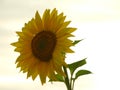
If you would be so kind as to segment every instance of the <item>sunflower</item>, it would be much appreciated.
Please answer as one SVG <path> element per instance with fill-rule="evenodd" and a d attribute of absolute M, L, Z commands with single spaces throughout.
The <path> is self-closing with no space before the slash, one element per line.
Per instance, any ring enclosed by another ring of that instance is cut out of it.
<path fill-rule="evenodd" d="M 63 13 L 58 14 L 58 11 L 55 9 L 54 8 L 51 12 L 50 9 L 46 9 L 44 13 L 42 19 L 37 10 L 35 17 L 36 18 L 32 18 L 28 23 L 25 23 L 24 28 L 23 26 L 22 31 L 18 32 L 16 32 L 19 37 L 17 42 L 10 44 L 16 47 L 15 50 L 15 51 L 20 53 L 20 54 L 16 60 L 17 68 L 19 67 L 21 72 L 22 71 L 24 72 L 22 73 L 27 73 L 27 78 L 30 77 L 32 77 L 33 81 L 37 76 L 39 76 L 42 84 L 44 84 L 46 81 L 47 76 L 48 78 L 53 80 L 56 79 L 55 76 L 56 73 L 61 75 L 65 75 L 62 69 L 63 65 L 64 66 L 66 67 L 67 65 L 65 61 L 65 55 L 62 53 L 73 53 L 73 51 L 69 48 L 74 45 L 72 43 L 73 41 L 69 39 L 68 38 L 74 35 L 70 34 L 77 29 L 76 28 L 68 27 L 68 26 L 70 23 L 70 21 L 65 21 L 66 16 L 63 15 Z"/>

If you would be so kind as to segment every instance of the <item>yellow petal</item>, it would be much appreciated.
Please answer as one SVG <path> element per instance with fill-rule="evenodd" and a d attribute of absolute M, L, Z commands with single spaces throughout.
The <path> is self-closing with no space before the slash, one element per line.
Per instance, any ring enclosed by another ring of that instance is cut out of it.
<path fill-rule="evenodd" d="M 35 15 L 35 21 L 37 26 L 39 30 L 40 31 L 44 29 L 43 27 L 43 23 L 41 18 L 38 12 L 38 10 Z"/>
<path fill-rule="evenodd" d="M 50 10 L 48 9 L 47 8 L 43 15 L 43 20 L 42 18 L 44 25 L 44 30 L 48 30 L 49 28 L 50 21 L 49 23 L 50 19 Z"/>

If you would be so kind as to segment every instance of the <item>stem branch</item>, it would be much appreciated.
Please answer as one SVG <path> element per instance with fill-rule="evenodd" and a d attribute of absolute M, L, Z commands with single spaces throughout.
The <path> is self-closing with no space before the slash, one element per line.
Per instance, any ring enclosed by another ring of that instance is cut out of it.
<path fill-rule="evenodd" d="M 73 90 L 71 88 L 71 84 L 70 84 L 67 71 L 66 67 L 63 66 L 64 71 L 66 75 L 67 76 L 63 78 L 65 78 L 65 83 L 68 90 Z"/>

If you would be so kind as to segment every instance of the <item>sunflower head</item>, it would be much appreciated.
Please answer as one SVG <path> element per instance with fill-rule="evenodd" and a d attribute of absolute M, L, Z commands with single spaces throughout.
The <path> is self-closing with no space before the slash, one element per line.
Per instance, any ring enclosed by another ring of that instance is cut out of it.
<path fill-rule="evenodd" d="M 42 84 L 44 84 L 46 81 L 46 77 L 47 77 L 54 80 L 55 79 L 55 74 L 57 73 L 61 75 L 65 75 L 62 69 L 63 66 L 67 66 L 67 64 L 65 62 L 65 55 L 62 53 L 73 53 L 73 52 L 70 48 L 72 45 L 73 47 L 72 40 L 68 39 L 70 37 L 74 35 L 70 34 L 77 29 L 75 28 L 68 27 L 70 21 L 65 21 L 65 17 L 62 12 L 59 15 L 56 9 L 53 9 L 51 12 L 50 9 L 46 9 L 44 13 L 42 19 L 38 12 L 36 12 L 35 16 L 36 17 L 32 19 L 27 23 L 26 23 L 21 32 L 16 32 L 19 37 L 17 42 L 11 44 L 16 47 L 15 50 L 15 51 L 20 53 L 16 61 L 17 67 L 20 67 L 21 71 L 23 71 L 23 73 L 27 72 L 27 78 L 30 77 L 32 77 L 33 81 L 37 76 L 39 76 Z"/>

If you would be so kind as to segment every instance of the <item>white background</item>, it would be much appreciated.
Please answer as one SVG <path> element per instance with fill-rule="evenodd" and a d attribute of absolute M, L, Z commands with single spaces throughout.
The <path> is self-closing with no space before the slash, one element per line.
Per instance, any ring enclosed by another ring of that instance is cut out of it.
<path fill-rule="evenodd" d="M 17 41 L 17 36 L 14 31 L 20 31 L 24 24 L 28 22 L 34 15 L 37 9 L 42 16 L 43 11 L 48 8 L 51 9 L 56 8 L 59 12 L 63 12 L 67 16 L 67 20 L 71 20 L 72 22 L 70 26 L 78 28 L 76 32 L 74 33 L 76 37 L 73 39 L 85 39 L 75 47 L 71 47 L 75 50 L 76 53 L 72 54 L 68 54 L 66 61 L 66 62 L 70 63 L 84 58 L 87 57 L 87 64 L 81 69 L 87 69 L 93 72 L 93 74 L 80 77 L 76 82 L 75 85 L 75 90 L 120 90 L 120 85 L 119 87 L 120 79 L 120 69 L 119 71 L 120 65 L 119 67 L 120 61 L 120 26 L 120 1 L 118 0 L 0 0 L 0 90 L 53 90 L 57 90 L 59 89 L 66 90 L 66 88 L 64 84 L 60 83 L 46 83 L 43 87 L 41 84 L 38 77 L 35 81 L 30 80 L 32 78 L 26 79 L 26 74 L 20 73 L 19 74 L 19 69 L 16 69 L 15 61 L 17 57 L 19 54 L 13 51 L 14 47 L 10 46 L 10 43 L 13 42 Z"/>

